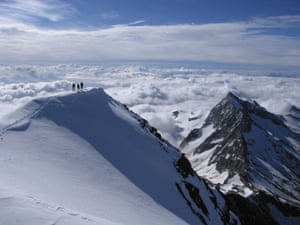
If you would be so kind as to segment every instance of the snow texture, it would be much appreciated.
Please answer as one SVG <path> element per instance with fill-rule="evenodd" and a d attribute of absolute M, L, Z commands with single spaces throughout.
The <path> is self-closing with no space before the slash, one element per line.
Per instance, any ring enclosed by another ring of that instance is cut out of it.
<path fill-rule="evenodd" d="M 94 89 L 90 91 L 60 96 L 38 99 L 31 102 L 8 116 L 2 121 L 0 139 L 0 175 L 1 179 L 0 190 L 0 220 L 1 224 L 39 225 L 44 224 L 183 224 L 199 224 L 199 219 L 193 213 L 190 208 L 198 209 L 194 202 L 190 207 L 186 202 L 189 195 L 182 182 L 181 177 L 174 167 L 174 161 L 178 159 L 180 154 L 177 150 L 166 143 L 160 141 L 151 133 L 143 128 L 124 107 L 105 94 L 102 89 Z M 190 177 L 187 181 L 201 189 L 201 193 L 208 216 L 202 212 L 198 212 L 208 224 L 223 224 L 222 219 L 211 200 L 212 192 L 197 177 Z M 225 205 L 221 195 L 215 192 L 214 196 L 219 203 L 220 210 Z M 183 193 L 179 193 L 179 186 Z"/>

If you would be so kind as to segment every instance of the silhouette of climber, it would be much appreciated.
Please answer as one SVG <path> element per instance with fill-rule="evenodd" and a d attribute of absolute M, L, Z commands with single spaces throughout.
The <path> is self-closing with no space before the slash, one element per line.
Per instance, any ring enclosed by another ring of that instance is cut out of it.
<path fill-rule="evenodd" d="M 77 83 L 77 88 L 78 92 L 80 89 L 80 85 L 81 84 Z"/>
<path fill-rule="evenodd" d="M 83 85 L 84 86 L 82 81 L 80 84 L 80 88 L 83 89 Z"/>
<path fill-rule="evenodd" d="M 76 86 L 74 82 L 72 85 L 72 90 L 75 91 Z"/>

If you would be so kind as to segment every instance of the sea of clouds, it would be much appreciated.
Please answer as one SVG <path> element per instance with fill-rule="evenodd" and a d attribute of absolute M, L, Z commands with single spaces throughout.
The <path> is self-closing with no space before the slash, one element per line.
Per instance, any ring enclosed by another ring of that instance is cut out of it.
<path fill-rule="evenodd" d="M 255 100 L 269 111 L 279 114 L 287 114 L 292 105 L 300 108 L 299 88 L 300 84 L 300 76 L 295 75 L 291 76 L 266 74 L 251 74 L 239 72 L 231 72 L 223 70 L 208 70 L 191 67 L 164 66 L 118 65 L 95 66 L 95 65 L 60 64 L 47 66 L 25 65 L 0 65 L 0 118 L 34 98 L 61 94 L 72 93 L 72 82 L 84 82 L 86 88 L 101 87 L 110 95 L 149 121 L 153 126 L 157 127 L 164 137 L 176 146 L 191 129 L 201 126 L 210 109 L 220 101 L 230 91 L 241 97 Z"/>

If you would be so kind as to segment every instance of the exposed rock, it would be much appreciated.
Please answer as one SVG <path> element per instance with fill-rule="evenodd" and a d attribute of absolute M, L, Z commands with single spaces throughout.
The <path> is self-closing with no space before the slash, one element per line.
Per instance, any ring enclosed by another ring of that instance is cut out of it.
<path fill-rule="evenodd" d="M 192 130 L 188 136 L 183 141 L 180 146 L 184 152 L 188 152 L 187 156 L 198 175 L 206 179 L 210 184 L 214 185 L 225 194 L 230 194 L 225 198 L 228 200 L 229 206 L 240 217 L 242 224 L 265 224 L 277 224 L 278 222 L 272 214 L 270 205 L 276 206 L 279 212 L 283 212 L 284 207 L 281 205 L 288 205 L 291 210 L 295 212 L 297 218 L 300 218 L 299 210 L 300 206 L 300 141 L 299 134 L 295 133 L 285 124 L 285 120 L 283 116 L 276 115 L 269 112 L 255 101 L 243 100 L 230 93 L 211 110 L 204 124 L 201 128 Z M 298 115 L 298 109 L 294 107 L 291 113 L 294 117 Z M 267 195 L 269 201 L 265 201 Z"/>

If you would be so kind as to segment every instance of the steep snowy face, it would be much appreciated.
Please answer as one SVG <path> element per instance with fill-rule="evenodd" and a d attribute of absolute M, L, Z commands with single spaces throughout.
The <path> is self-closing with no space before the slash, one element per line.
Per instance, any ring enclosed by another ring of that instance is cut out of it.
<path fill-rule="evenodd" d="M 235 192 L 245 196 L 249 196 L 258 191 L 263 191 L 268 194 L 275 196 L 282 201 L 286 201 L 292 204 L 300 206 L 300 143 L 299 134 L 294 132 L 286 126 L 284 117 L 275 115 L 267 111 L 255 102 L 240 99 L 230 92 L 221 102 L 212 109 L 203 126 L 199 129 L 194 129 L 181 144 L 182 151 L 186 153 L 197 173 L 211 182 L 220 185 L 220 189 L 224 192 Z M 292 111 L 295 119 L 295 110 Z"/>
<path fill-rule="evenodd" d="M 300 109 L 293 105 L 288 108 L 286 114 L 285 112 L 285 117 L 286 121 L 288 124 L 288 126 L 292 128 L 295 132 L 300 133 Z"/>
<path fill-rule="evenodd" d="M 143 119 L 112 99 L 101 88 L 68 95 L 35 100 L 7 118 L 7 124 L 1 125 L 0 140 L 0 208 L 0 224 L 7 224 L 37 225 L 46 224 L 200 224 L 238 224 L 239 220 L 226 206 L 225 200 L 217 190 L 212 190 L 201 180 L 194 173 L 188 160 L 175 149 L 161 138 L 160 134 Z M 26 221 L 22 220 L 26 216 Z"/>

